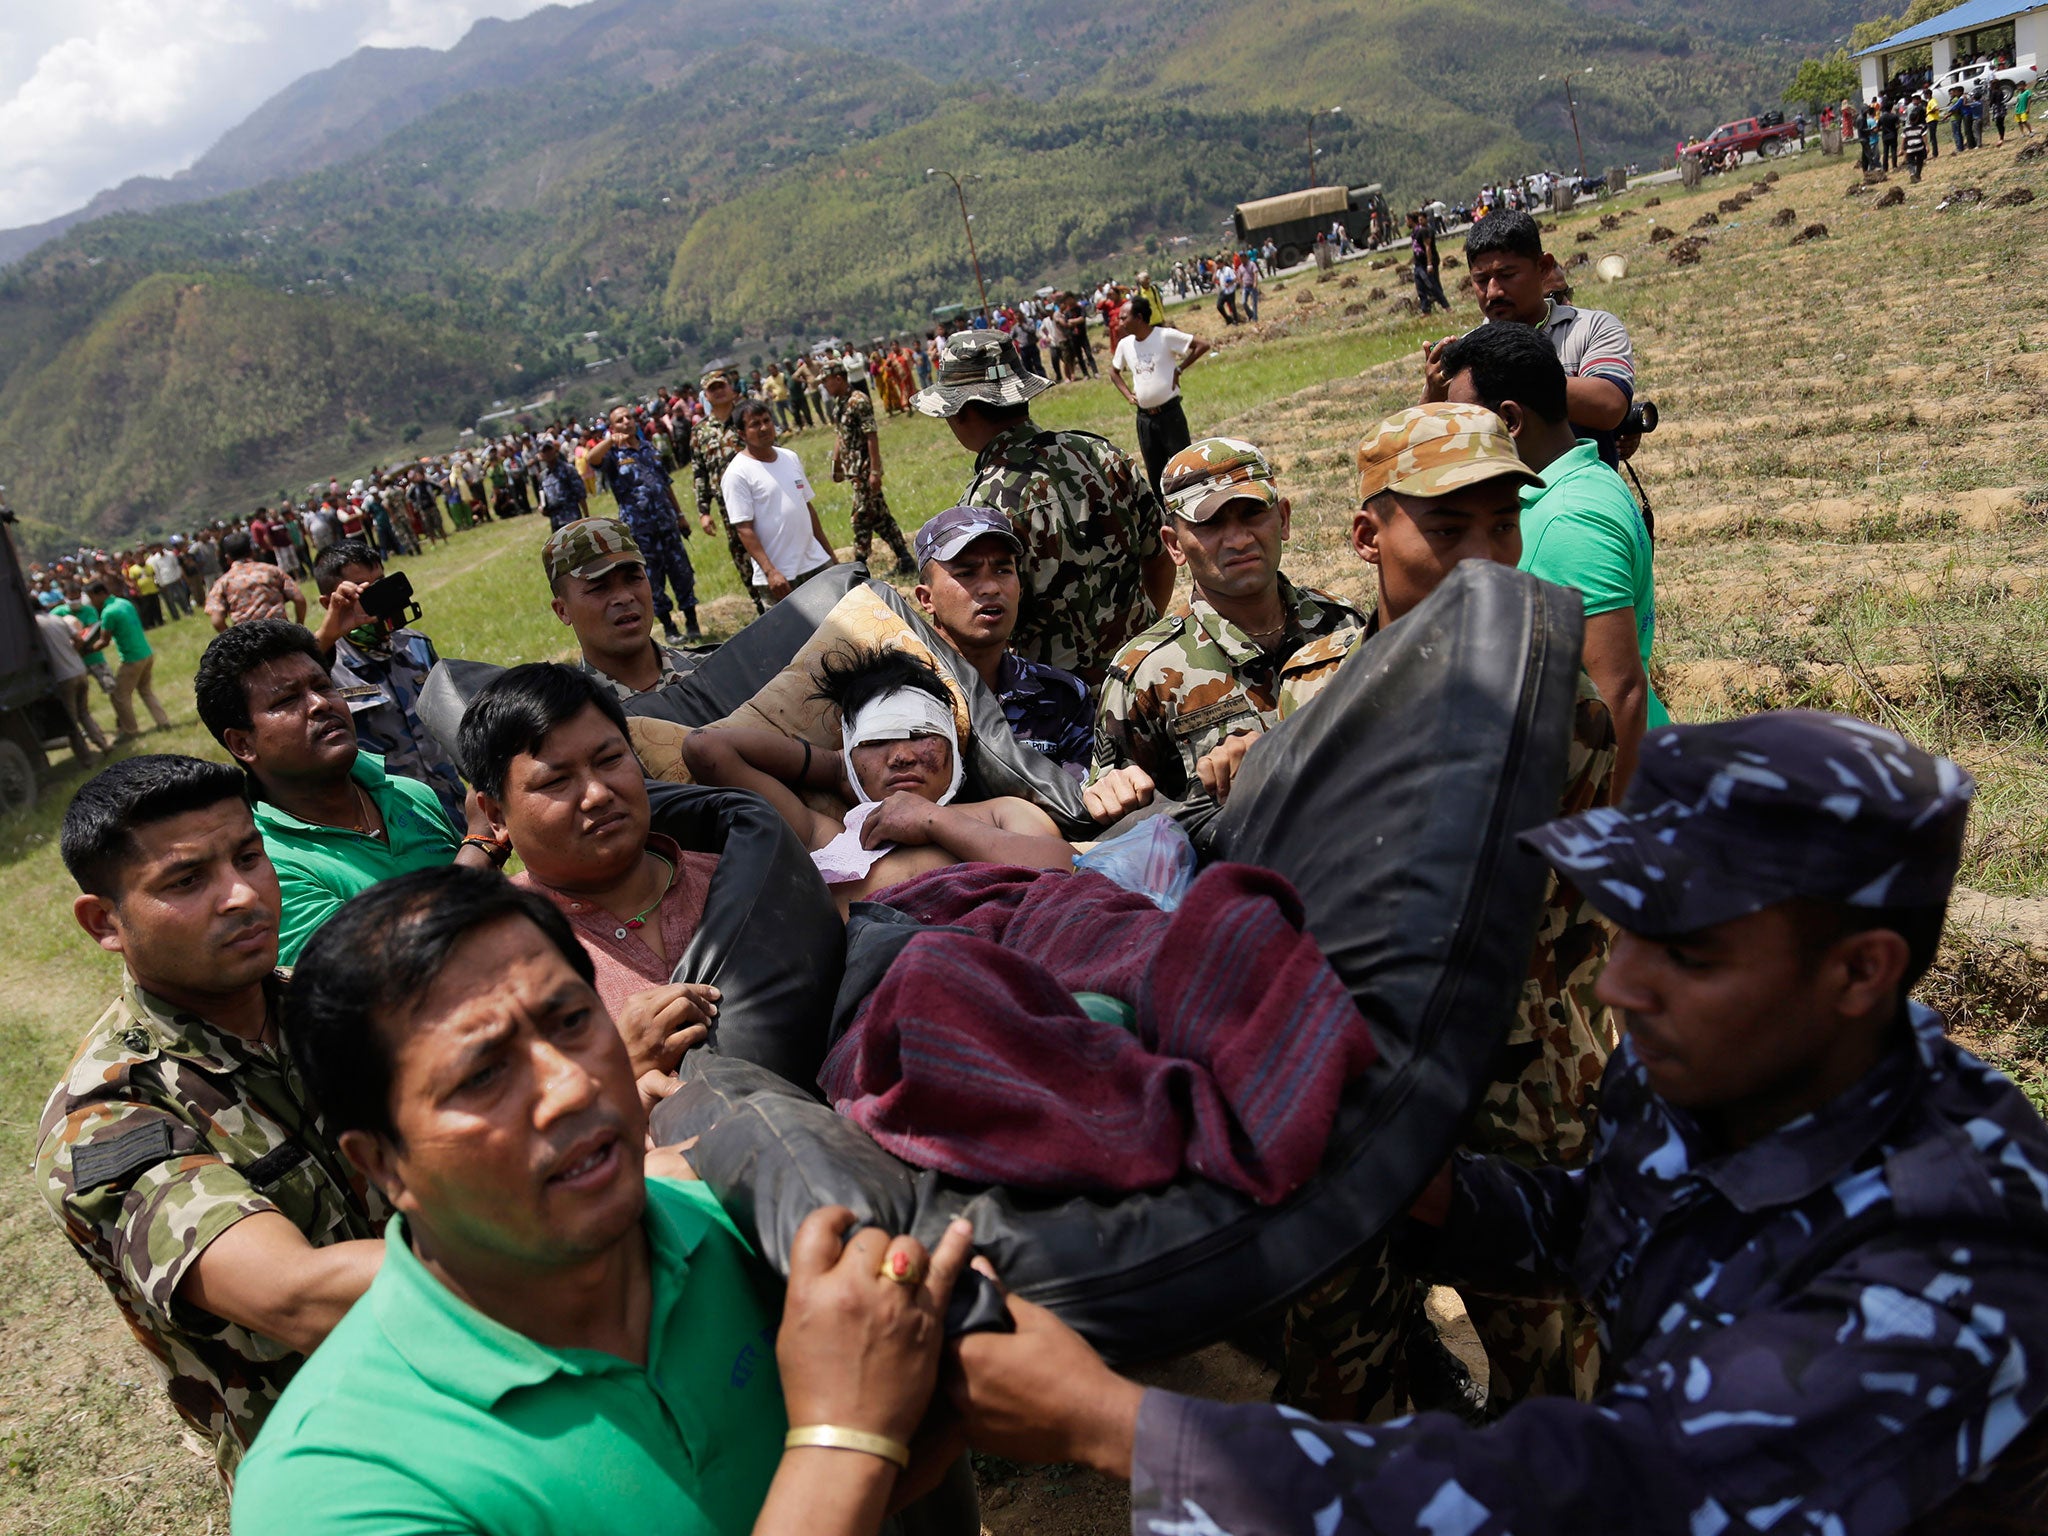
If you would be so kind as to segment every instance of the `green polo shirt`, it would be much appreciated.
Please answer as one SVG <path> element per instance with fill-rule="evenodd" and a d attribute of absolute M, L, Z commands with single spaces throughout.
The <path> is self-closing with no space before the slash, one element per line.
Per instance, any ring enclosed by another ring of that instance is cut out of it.
<path fill-rule="evenodd" d="M 147 640 L 139 614 L 133 603 L 122 597 L 111 597 L 98 616 L 100 625 L 111 639 L 122 664 L 141 661 L 153 655 L 153 648 Z"/>
<path fill-rule="evenodd" d="M 1541 487 L 1524 487 L 1520 494 L 1523 547 L 1520 569 L 1552 583 L 1575 588 L 1581 593 L 1587 618 L 1632 606 L 1642 661 L 1646 674 L 1650 666 L 1655 620 L 1652 548 L 1640 509 L 1619 474 L 1600 460 L 1597 444 L 1584 439 L 1543 470 Z M 1669 723 L 1669 716 L 1652 688 L 1647 699 L 1647 726 L 1653 728 Z"/>
<path fill-rule="evenodd" d="M 386 773 L 382 757 L 359 751 L 350 776 L 370 794 L 386 827 L 383 839 L 354 830 L 309 824 L 262 799 L 255 802 L 254 817 L 281 885 L 280 965 L 293 965 L 313 933 L 349 898 L 391 876 L 453 863 L 461 840 L 431 787 L 409 777 Z"/>
<path fill-rule="evenodd" d="M 646 1368 L 597 1350 L 551 1349 L 505 1327 L 454 1296 L 412 1253 L 399 1216 L 387 1226 L 385 1261 L 371 1287 L 294 1377 L 240 1467 L 231 1511 L 234 1536 L 472 1532 L 503 1536 L 661 1531 L 676 1536 L 743 1536 L 752 1529 L 778 1464 L 787 1427 L 774 1357 L 773 1320 L 756 1291 L 753 1258 L 705 1185 L 650 1179 L 644 1227 L 651 1249 L 652 1302 Z"/>

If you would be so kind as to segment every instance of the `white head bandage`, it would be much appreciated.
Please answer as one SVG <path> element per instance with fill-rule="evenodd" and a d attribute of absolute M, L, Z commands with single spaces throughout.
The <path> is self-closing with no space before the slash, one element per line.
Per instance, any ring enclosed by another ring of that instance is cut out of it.
<path fill-rule="evenodd" d="M 963 778 L 963 764 L 953 706 L 920 689 L 907 688 L 873 698 L 842 725 L 842 738 L 848 778 L 858 803 L 871 803 L 876 799 L 863 785 L 852 761 L 855 746 L 927 735 L 942 737 L 950 746 L 951 782 L 937 803 L 948 804 L 958 792 Z"/>

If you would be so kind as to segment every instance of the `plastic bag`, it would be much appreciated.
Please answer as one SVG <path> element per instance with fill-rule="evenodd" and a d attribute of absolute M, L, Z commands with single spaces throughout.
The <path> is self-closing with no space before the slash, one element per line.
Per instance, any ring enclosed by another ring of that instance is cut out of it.
<path fill-rule="evenodd" d="M 1147 897 L 1164 912 L 1175 911 L 1195 877 L 1198 861 L 1194 847 L 1177 822 L 1171 817 L 1157 814 L 1076 858 L 1075 869 L 1095 872 L 1126 888 Z"/>

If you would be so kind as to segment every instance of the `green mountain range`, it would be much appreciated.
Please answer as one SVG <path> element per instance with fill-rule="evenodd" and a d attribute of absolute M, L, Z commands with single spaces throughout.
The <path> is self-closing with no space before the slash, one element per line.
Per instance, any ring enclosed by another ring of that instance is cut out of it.
<path fill-rule="evenodd" d="M 1211 247 L 1233 203 L 1303 185 L 1309 108 L 1343 106 L 1316 124 L 1319 180 L 1385 183 L 1395 201 L 1466 192 L 1478 182 L 1578 160 L 1559 78 L 1570 69 L 1588 168 L 1662 158 L 1675 138 L 1776 100 L 1794 61 L 1848 30 L 1855 8 L 1829 0 L 1529 0 L 1513 10 L 1466 0 L 1127 0 L 1114 7 L 1074 0 L 772 0 L 739 9 L 694 0 L 603 0 L 479 26 L 454 50 L 367 51 L 297 83 L 230 133 L 184 177 L 147 190 L 145 211 L 97 213 L 59 230 L 1 232 L 0 473 L 36 544 L 181 526 L 414 440 L 441 446 L 492 406 L 579 384 L 593 396 L 637 377 L 672 379 L 712 351 L 759 352 L 763 342 L 917 324 L 930 307 L 973 292 L 956 202 L 927 166 L 966 172 L 985 273 L 1000 296 L 1088 272 L 1127 271 L 1176 236 Z"/>

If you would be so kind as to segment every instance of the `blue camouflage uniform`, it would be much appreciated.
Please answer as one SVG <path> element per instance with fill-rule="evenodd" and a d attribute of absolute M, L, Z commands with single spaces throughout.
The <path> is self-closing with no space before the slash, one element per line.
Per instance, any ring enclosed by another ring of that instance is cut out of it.
<path fill-rule="evenodd" d="M 1005 651 L 999 669 L 996 694 L 1013 735 L 1023 745 L 1053 760 L 1077 779 L 1085 777 L 1093 751 L 1093 702 L 1086 684 L 1071 673 Z"/>
<path fill-rule="evenodd" d="M 572 463 L 558 455 L 553 466 L 543 465 L 539 473 L 539 493 L 542 507 L 551 529 L 558 529 L 587 515 L 587 494 L 581 477 Z"/>
<path fill-rule="evenodd" d="M 2048 1130 L 2014 1084 L 1947 1039 L 1938 1016 L 1915 1003 L 1873 1070 L 1829 1103 L 1739 1147 L 1658 1095 L 1634 1048 L 1624 1043 L 1606 1068 L 1595 1160 L 1574 1170 L 1460 1155 L 1443 1228 L 1406 1227 L 1407 1257 L 1436 1275 L 1508 1293 L 1570 1288 L 1598 1314 L 1606 1370 L 1595 1400 L 1534 1398 L 1483 1430 L 1438 1413 L 1369 1426 L 1323 1423 L 1274 1405 L 1211 1405 L 1154 1390 L 1140 1406 L 1133 1459 L 1133 1528 L 1140 1536 L 1258 1532 L 1686 1536 L 1755 1531 L 1837 1536 L 2048 1530 Z M 1796 896 L 1885 911 L 1939 908 L 1953 883 L 1972 784 L 1961 770 L 1868 723 L 1804 711 L 1651 732 L 1625 804 L 1554 822 L 1524 837 L 1621 927 L 1652 941 L 1700 931 Z"/>
<path fill-rule="evenodd" d="M 681 520 L 669 478 L 654 447 L 637 438 L 624 448 L 613 446 L 599 464 L 605 483 L 617 502 L 621 519 L 632 533 L 644 559 L 658 623 L 672 629 L 671 613 L 676 606 L 692 615 L 697 605 L 693 566 L 684 540 L 690 535 Z M 674 589 L 674 602 L 670 601 L 668 586 Z"/>
<path fill-rule="evenodd" d="M 392 631 L 381 645 L 359 644 L 352 635 L 338 640 L 331 674 L 349 708 L 360 748 L 383 757 L 387 771 L 417 779 L 432 788 L 457 829 L 466 825 L 466 787 L 458 767 L 420 717 L 416 704 L 427 677 L 439 660 L 431 641 L 418 631 L 402 628 Z"/>

